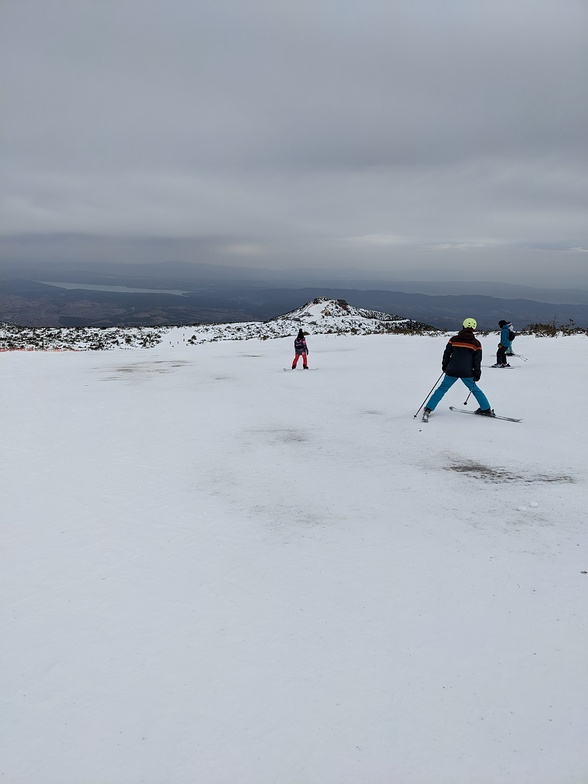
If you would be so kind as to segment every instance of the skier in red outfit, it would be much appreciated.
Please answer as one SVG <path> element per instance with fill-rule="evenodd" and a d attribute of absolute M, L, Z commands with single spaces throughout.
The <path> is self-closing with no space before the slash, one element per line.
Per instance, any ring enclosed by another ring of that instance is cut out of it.
<path fill-rule="evenodd" d="M 299 358 L 302 357 L 303 365 L 303 369 L 308 369 L 308 363 L 307 356 L 309 352 L 306 342 L 303 330 L 301 328 L 294 342 L 295 354 L 292 364 L 292 370 L 296 369 Z"/>

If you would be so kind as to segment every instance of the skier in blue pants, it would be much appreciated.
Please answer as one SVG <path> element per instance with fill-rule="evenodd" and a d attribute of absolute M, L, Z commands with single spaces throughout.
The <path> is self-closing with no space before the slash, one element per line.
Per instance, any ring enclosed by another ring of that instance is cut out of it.
<path fill-rule="evenodd" d="M 488 400 L 476 383 L 481 377 L 482 346 L 473 333 L 477 326 L 476 320 L 472 318 L 466 318 L 463 323 L 463 327 L 458 334 L 450 338 L 443 355 L 442 366 L 445 377 L 439 386 L 433 393 L 429 399 L 424 410 L 423 419 L 427 420 L 445 394 L 459 378 L 475 397 L 479 406 L 475 413 L 486 416 L 494 416 L 494 412 L 491 408 Z"/>

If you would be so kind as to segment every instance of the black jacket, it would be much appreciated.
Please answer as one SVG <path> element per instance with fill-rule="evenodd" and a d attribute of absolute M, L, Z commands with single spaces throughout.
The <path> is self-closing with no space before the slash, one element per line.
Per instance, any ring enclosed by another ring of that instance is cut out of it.
<path fill-rule="evenodd" d="M 469 328 L 464 328 L 456 335 L 450 338 L 443 355 L 442 368 L 447 375 L 452 377 L 480 379 L 481 374 L 482 346 L 475 336 L 473 330 Z"/>

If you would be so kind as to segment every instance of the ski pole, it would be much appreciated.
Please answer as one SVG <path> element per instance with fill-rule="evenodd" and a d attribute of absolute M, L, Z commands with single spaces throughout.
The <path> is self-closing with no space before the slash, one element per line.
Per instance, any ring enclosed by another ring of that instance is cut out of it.
<path fill-rule="evenodd" d="M 468 395 L 463 405 L 467 405 L 469 398 L 473 392 L 470 390 Z"/>
<path fill-rule="evenodd" d="M 416 418 L 419 413 L 425 404 L 431 394 L 437 385 L 444 374 L 444 372 L 442 372 L 442 373 L 437 380 L 425 398 L 423 402 L 417 411 L 412 418 Z"/>

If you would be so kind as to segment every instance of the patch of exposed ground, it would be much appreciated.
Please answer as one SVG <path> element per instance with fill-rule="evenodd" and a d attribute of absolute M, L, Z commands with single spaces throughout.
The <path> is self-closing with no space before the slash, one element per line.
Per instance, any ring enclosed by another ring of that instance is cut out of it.
<path fill-rule="evenodd" d="M 444 469 L 451 471 L 464 474 L 490 482 L 497 482 L 502 483 L 507 482 L 528 484 L 537 482 L 550 483 L 574 483 L 575 479 L 571 476 L 566 474 L 551 473 L 523 474 L 514 472 L 505 468 L 486 465 L 475 461 L 463 461 L 465 462 L 454 463 Z"/>

